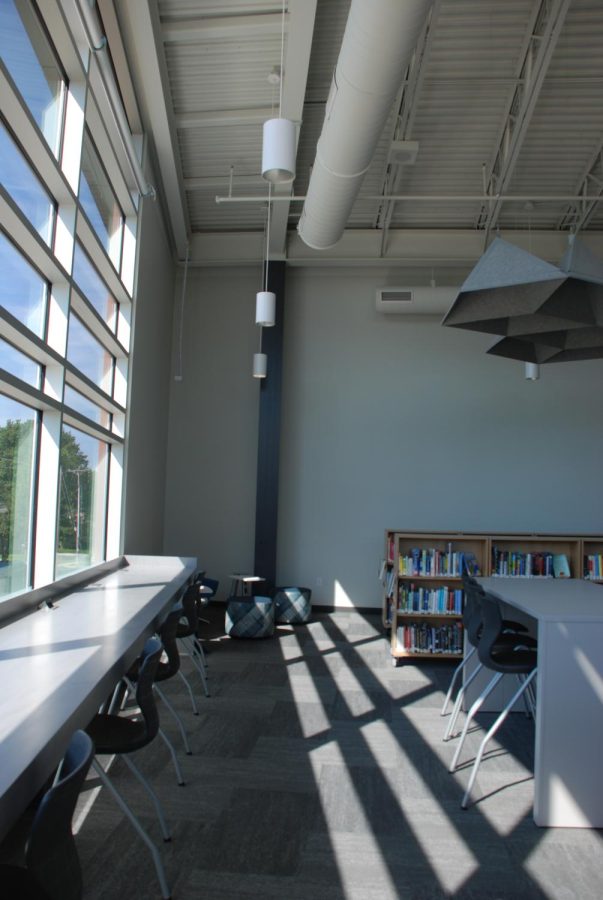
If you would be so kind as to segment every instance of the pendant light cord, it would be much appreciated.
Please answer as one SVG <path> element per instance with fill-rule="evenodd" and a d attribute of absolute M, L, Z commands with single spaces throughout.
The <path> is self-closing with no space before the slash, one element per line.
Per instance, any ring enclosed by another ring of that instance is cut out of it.
<path fill-rule="evenodd" d="M 282 7 L 281 45 L 280 79 L 279 90 L 279 118 L 282 118 L 282 102 L 283 80 L 284 51 L 285 9 L 285 0 L 283 0 Z"/>
<path fill-rule="evenodd" d="M 179 329 L 177 365 L 177 370 L 174 377 L 176 381 L 182 381 L 183 375 L 183 331 L 184 309 L 189 259 L 189 244 L 187 240 L 181 297 Z"/>
<path fill-rule="evenodd" d="M 268 292 L 268 276 L 269 258 L 270 236 L 271 200 L 271 184 L 269 181 L 268 192 L 267 224 L 266 231 L 266 251 L 265 274 L 265 285 L 264 290 Z"/>

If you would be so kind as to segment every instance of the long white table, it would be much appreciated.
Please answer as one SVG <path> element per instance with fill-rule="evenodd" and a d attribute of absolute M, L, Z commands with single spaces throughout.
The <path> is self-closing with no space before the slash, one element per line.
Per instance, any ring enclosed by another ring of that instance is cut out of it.
<path fill-rule="evenodd" d="M 603 587 L 584 580 L 574 579 L 532 579 L 491 577 L 477 579 L 487 591 L 536 620 L 538 641 L 537 708 L 535 743 L 534 803 L 533 813 L 536 824 L 542 826 L 603 827 Z"/>
<path fill-rule="evenodd" d="M 86 726 L 114 686 L 138 655 L 146 639 L 162 620 L 174 597 L 196 571 L 197 562 L 195 558 L 127 556 L 125 566 L 60 598 L 53 610 L 43 607 L 0 629 L 0 840 L 44 784 L 63 755 L 73 731 Z"/>

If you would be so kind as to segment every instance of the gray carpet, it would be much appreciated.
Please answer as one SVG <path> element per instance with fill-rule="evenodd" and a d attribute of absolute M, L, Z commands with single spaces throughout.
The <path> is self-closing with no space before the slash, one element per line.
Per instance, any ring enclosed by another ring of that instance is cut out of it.
<path fill-rule="evenodd" d="M 275 640 L 234 641 L 223 636 L 223 607 L 212 606 L 208 662 L 212 697 L 199 696 L 200 715 L 194 718 L 183 684 L 173 679 L 164 688 L 186 720 L 193 756 L 178 752 L 187 785 L 178 788 L 167 749 L 158 741 L 138 754 L 140 765 L 156 787 L 172 829 L 173 841 L 164 845 L 144 794 L 118 759 L 110 771 L 162 851 L 174 900 L 394 900 L 432 900 L 450 897 L 464 900 L 593 899 L 603 897 L 603 848 L 600 830 L 538 829 L 531 820 L 533 723 L 518 713 L 509 717 L 481 768 L 474 794 L 478 802 L 465 812 L 459 806 L 469 769 L 466 764 L 454 777 L 446 772 L 455 744 L 441 742 L 445 720 L 438 714 L 453 666 L 443 661 L 416 663 L 393 669 L 378 616 L 347 612 L 317 614 L 307 627 L 281 627 Z M 76 836 L 84 871 L 86 900 L 113 900 L 160 897 L 149 853 L 104 791 L 96 792 L 91 779 L 82 803 L 93 800 Z M 181 752 L 180 735 L 164 709 L 161 722 Z M 471 733 L 464 760 L 472 758 L 482 728 Z M 492 719 L 483 715 L 481 728 Z"/>

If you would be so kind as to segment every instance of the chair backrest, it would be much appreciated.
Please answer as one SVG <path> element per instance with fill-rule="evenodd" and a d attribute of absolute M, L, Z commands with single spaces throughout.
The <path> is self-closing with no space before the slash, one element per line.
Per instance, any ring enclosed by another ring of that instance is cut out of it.
<path fill-rule="evenodd" d="M 482 601 L 486 591 L 472 578 L 467 576 L 463 578 L 465 597 L 465 604 L 463 614 L 463 624 L 468 641 L 472 646 L 476 646 L 479 642 L 481 638 L 482 626 Z"/>
<path fill-rule="evenodd" d="M 215 596 L 219 586 L 219 581 L 215 579 L 210 578 L 203 575 L 202 577 L 197 577 L 196 581 L 203 587 L 211 591 L 210 597 Z"/>
<path fill-rule="evenodd" d="M 141 661 L 136 686 L 136 701 L 141 711 L 146 727 L 146 743 L 150 742 L 157 735 L 159 727 L 159 717 L 153 692 L 153 684 L 159 660 L 163 649 L 161 641 L 156 637 L 151 637 L 146 641 L 141 657 Z"/>
<path fill-rule="evenodd" d="M 159 631 L 159 636 L 164 650 L 167 656 L 168 662 L 164 664 L 160 662 L 157 671 L 157 680 L 165 680 L 177 674 L 180 668 L 180 656 L 176 638 L 179 624 L 182 613 L 182 607 L 180 606 L 170 612 L 164 622 Z"/>
<path fill-rule="evenodd" d="M 82 893 L 82 877 L 80 864 L 71 828 L 72 819 L 76 803 L 94 753 L 94 746 L 90 737 L 83 731 L 75 731 L 64 758 L 58 780 L 44 795 L 34 818 L 26 848 L 25 861 L 30 874 L 50 900 L 80 900 Z"/>
<path fill-rule="evenodd" d="M 198 584 L 194 583 L 187 588 L 180 601 L 182 606 L 184 616 L 188 623 L 187 634 L 196 635 L 198 624 L 198 613 L 197 604 L 199 588 Z"/>
<path fill-rule="evenodd" d="M 478 655 L 481 661 L 487 666 L 491 661 L 493 647 L 503 632 L 503 618 L 499 602 L 495 597 L 485 591 L 481 603 L 482 629 L 478 645 Z"/>

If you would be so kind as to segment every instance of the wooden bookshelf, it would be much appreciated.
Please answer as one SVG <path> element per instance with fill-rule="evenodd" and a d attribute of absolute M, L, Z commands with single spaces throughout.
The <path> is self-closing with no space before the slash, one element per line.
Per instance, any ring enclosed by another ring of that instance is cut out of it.
<path fill-rule="evenodd" d="M 464 604 L 462 588 L 462 571 L 468 571 L 472 574 L 508 578 L 586 577 L 603 584 L 603 536 L 517 533 L 471 533 L 414 532 L 387 530 L 381 576 L 383 587 L 383 603 L 382 612 L 384 628 L 391 629 L 391 653 L 394 666 L 408 659 L 461 658 L 463 654 L 462 611 Z"/>
<path fill-rule="evenodd" d="M 394 666 L 404 659 L 448 658 L 457 660 L 463 656 L 462 612 L 464 600 L 462 588 L 462 572 L 468 568 L 475 574 L 482 574 L 488 550 L 487 536 L 458 533 L 424 533 L 387 531 L 386 535 L 383 619 L 385 627 L 391 628 L 391 653 Z"/>
<path fill-rule="evenodd" d="M 581 555 L 583 563 L 583 578 L 603 584 L 603 537 L 591 536 L 587 538 L 583 538 L 582 544 Z"/>

